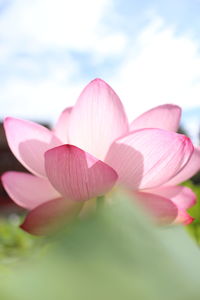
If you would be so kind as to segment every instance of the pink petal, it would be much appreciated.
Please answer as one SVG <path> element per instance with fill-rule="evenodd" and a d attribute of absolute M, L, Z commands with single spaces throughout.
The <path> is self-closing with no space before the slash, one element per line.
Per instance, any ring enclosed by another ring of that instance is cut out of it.
<path fill-rule="evenodd" d="M 151 190 L 152 193 L 158 195 L 168 198 L 177 206 L 178 210 L 178 214 L 176 220 L 175 218 L 175 223 L 182 223 L 186 225 L 191 223 L 194 219 L 187 213 L 187 209 L 195 205 L 196 201 L 196 196 L 191 189 L 183 186 L 170 186 L 168 187 L 162 187 L 155 189 Z"/>
<path fill-rule="evenodd" d="M 114 185 L 117 179 L 117 174 L 112 168 L 96 158 L 80 149 L 75 146 L 69 145 L 62 145 L 64 146 L 57 147 L 46 152 L 45 156 L 46 168 L 47 175 L 49 179 L 52 184 L 66 199 L 78 201 L 88 200 L 88 199 L 102 195 L 109 191 Z"/>
<path fill-rule="evenodd" d="M 148 111 L 141 115 L 137 118 L 131 123 L 130 128 L 131 130 L 135 130 L 145 128 L 158 128 L 167 130 L 172 131 L 177 131 L 179 126 L 181 115 L 181 108 L 178 106 L 170 104 L 166 104 L 164 105 L 158 106 Z"/>
<path fill-rule="evenodd" d="M 128 123 L 123 106 L 119 98 L 109 85 L 100 79 L 95 79 L 87 85 L 81 94 L 76 103 L 71 114 L 69 129 L 69 143 L 75 145 L 88 152 L 100 159 L 103 160 L 112 142 L 117 138 L 128 132 Z"/>
<path fill-rule="evenodd" d="M 194 148 L 194 151 L 191 157 L 191 158 L 184 168 L 179 173 L 166 183 L 166 185 L 175 185 L 185 181 L 189 179 L 193 176 L 198 172 L 200 171 L 200 147 L 196 148 Z"/>
<path fill-rule="evenodd" d="M 17 172 L 11 171 L 3 174 L 1 178 L 4 187 L 11 199 L 20 206 L 27 209 L 32 209 L 41 204 L 56 198 L 60 197 L 60 195 L 51 185 L 47 179 L 38 177 L 27 173 Z"/>
<path fill-rule="evenodd" d="M 137 189 L 152 188 L 161 185 L 170 179 L 182 169 L 188 161 L 193 151 L 193 146 L 189 138 L 176 133 L 159 129 L 141 129 L 130 134 L 114 142 L 111 147 L 105 160 L 106 163 L 116 170 L 119 177 L 119 183 L 120 183 L 133 190 Z"/>
<path fill-rule="evenodd" d="M 11 150 L 16 157 L 28 170 L 37 175 L 45 176 L 44 161 L 44 153 L 49 149 L 56 146 L 60 145 L 61 143 L 52 133 L 51 131 L 44 127 L 38 124 L 28 121 L 12 118 L 6 118 L 4 122 L 4 126 L 8 143 Z"/>
<path fill-rule="evenodd" d="M 78 214 L 82 206 L 82 203 L 78 203 L 70 202 L 62 198 L 59 198 L 45 203 L 37 207 L 30 212 L 25 219 L 25 220 L 21 226 L 22 229 L 32 234 L 37 235 L 44 235 L 52 232 L 59 228 L 59 226 L 63 225 L 72 221 Z"/>
<path fill-rule="evenodd" d="M 161 196 L 145 192 L 136 192 L 138 193 L 134 193 L 134 194 L 136 198 L 139 202 L 147 211 L 148 212 L 152 214 L 154 218 L 156 218 L 157 221 L 162 224 L 169 224 L 173 222 L 176 219 L 178 211 L 176 206 L 171 200 Z"/>
<path fill-rule="evenodd" d="M 72 110 L 72 107 L 68 107 L 70 108 L 65 109 L 61 114 L 56 124 L 54 129 L 54 133 L 64 144 L 68 143 L 68 134 L 69 120 L 70 114 Z"/>

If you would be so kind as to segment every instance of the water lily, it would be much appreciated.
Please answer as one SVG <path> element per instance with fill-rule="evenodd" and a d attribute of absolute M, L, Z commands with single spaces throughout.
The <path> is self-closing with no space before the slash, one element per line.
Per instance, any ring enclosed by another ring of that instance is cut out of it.
<path fill-rule="evenodd" d="M 122 104 L 119 98 L 109 85 L 100 79 L 95 79 L 86 86 L 74 106 L 63 111 L 54 129 L 50 130 L 38 124 L 28 121 L 7 117 L 4 126 L 9 146 L 16 157 L 32 174 L 9 171 L 2 176 L 3 185 L 10 196 L 16 203 L 30 211 L 22 225 L 23 229 L 34 234 L 43 234 L 53 224 L 60 220 L 80 215 L 91 200 L 108 193 L 117 185 L 121 185 L 131 191 L 136 198 L 162 222 L 189 224 L 192 220 L 186 210 L 195 203 L 195 196 L 190 189 L 176 185 L 191 177 L 200 169 L 200 149 L 194 148 L 189 138 L 176 132 L 180 123 L 181 109 L 177 106 L 168 104 L 157 107 L 145 113 L 129 124 Z"/>

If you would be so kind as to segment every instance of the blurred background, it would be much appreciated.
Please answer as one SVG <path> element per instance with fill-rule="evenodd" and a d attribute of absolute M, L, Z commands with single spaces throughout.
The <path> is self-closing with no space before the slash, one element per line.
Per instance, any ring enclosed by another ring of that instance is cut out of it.
<path fill-rule="evenodd" d="M 172 103 L 180 105 L 183 109 L 182 127 L 191 138 L 195 144 L 199 145 L 200 117 L 200 39 L 199 35 L 200 25 L 199 13 L 200 9 L 200 0 L 170 0 L 166 1 L 154 0 L 145 0 L 141 1 L 131 0 L 72 0 L 0 0 L 0 123 L 6 115 L 33 120 L 51 126 L 64 108 L 74 104 L 83 87 L 91 80 L 96 77 L 100 77 L 108 82 L 119 95 L 124 105 L 130 120 L 151 107 L 165 103 Z M 8 150 L 2 127 L 0 133 L 1 173 L 7 169 L 21 169 Z"/>

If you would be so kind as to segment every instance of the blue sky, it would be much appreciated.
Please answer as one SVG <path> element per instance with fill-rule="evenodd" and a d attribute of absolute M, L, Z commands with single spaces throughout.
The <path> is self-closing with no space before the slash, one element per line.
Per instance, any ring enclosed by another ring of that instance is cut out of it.
<path fill-rule="evenodd" d="M 62 109 L 73 104 L 84 86 L 93 78 L 100 77 L 106 80 L 120 96 L 131 119 L 147 109 L 163 103 L 175 103 L 183 107 L 183 122 L 196 140 L 200 110 L 200 20 L 199 16 L 200 6 L 200 0 L 137 1 L 109 0 L 72 0 L 0 0 L 0 119 L 8 115 L 40 121 L 44 120 L 54 122 Z"/>

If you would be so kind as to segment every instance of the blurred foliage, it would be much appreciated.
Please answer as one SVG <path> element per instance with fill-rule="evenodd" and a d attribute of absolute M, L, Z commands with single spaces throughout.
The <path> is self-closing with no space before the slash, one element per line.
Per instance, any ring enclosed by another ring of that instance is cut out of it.
<path fill-rule="evenodd" d="M 20 218 L 16 215 L 12 215 L 8 218 L 0 218 L 0 258 L 1 264 L 11 264 L 18 261 L 23 259 L 33 253 L 34 249 L 37 249 L 39 242 L 37 238 L 28 234 L 19 228 Z"/>
<path fill-rule="evenodd" d="M 197 201 L 195 206 L 191 207 L 188 211 L 191 216 L 195 219 L 192 224 L 188 225 L 186 228 L 190 233 L 196 241 L 199 246 L 200 244 L 200 183 L 199 185 L 195 185 L 192 181 L 188 181 L 184 183 L 184 185 L 192 189 L 196 195 L 197 197 Z"/>
<path fill-rule="evenodd" d="M 100 207 L 98 211 L 84 219 L 79 220 L 57 233 L 41 240 L 50 245 L 48 251 L 39 256 L 30 255 L 29 260 L 16 262 L 10 272 L 0 271 L 0 300 L 46 300 L 69 300 L 108 300 L 134 299 L 147 300 L 178 300 L 199 299 L 200 289 L 199 285 L 200 269 L 200 256 L 199 249 L 182 227 L 157 228 L 140 210 L 137 206 L 130 202 L 129 198 L 126 194 L 118 193 L 114 197 L 115 204 L 110 207 Z M 25 236 L 18 238 L 18 232 L 14 238 L 23 240 Z M 27 239 L 31 237 L 26 234 Z"/>

